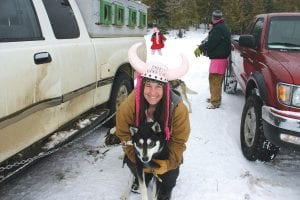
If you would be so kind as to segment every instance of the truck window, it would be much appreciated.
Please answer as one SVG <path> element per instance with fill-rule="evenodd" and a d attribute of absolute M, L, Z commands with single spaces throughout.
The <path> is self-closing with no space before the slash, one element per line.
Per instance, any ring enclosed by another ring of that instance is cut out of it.
<path fill-rule="evenodd" d="M 284 17 L 282 16 L 280 17 L 272 17 L 270 21 L 267 44 L 268 48 L 279 49 L 288 49 L 290 50 L 295 49 L 299 50 L 300 48 L 300 17 L 294 16 L 288 16 Z"/>
<path fill-rule="evenodd" d="M 124 25 L 125 21 L 124 19 L 125 17 L 125 9 L 124 7 L 119 5 L 115 5 L 115 24 L 120 26 Z"/>
<path fill-rule="evenodd" d="M 39 40 L 43 39 L 39 23 L 34 9 L 31 0 L 1 0 L 0 15 L 0 42 L 9 42 L 22 41 Z"/>
<path fill-rule="evenodd" d="M 255 38 L 256 47 L 259 47 L 261 39 L 261 36 L 263 24 L 264 21 L 263 18 L 259 18 L 254 25 L 254 26 L 251 33 Z"/>
<path fill-rule="evenodd" d="M 53 30 L 56 38 L 59 39 L 67 39 L 78 38 L 80 34 L 79 31 L 78 25 L 76 20 L 72 9 L 68 0 L 43 0 L 43 3 L 45 7 Z"/>
<path fill-rule="evenodd" d="M 128 16 L 129 14 L 128 21 L 129 19 L 128 23 L 128 26 L 131 27 L 135 27 L 137 24 L 137 11 L 135 9 L 131 8 L 128 9 L 129 12 Z"/>
<path fill-rule="evenodd" d="M 106 1 L 101 0 L 103 1 L 100 2 L 100 23 L 103 24 L 109 25 L 112 24 L 112 4 L 110 2 Z"/>
<path fill-rule="evenodd" d="M 139 22 L 139 26 L 140 28 L 144 28 L 146 25 L 147 18 L 146 17 L 146 13 L 145 13 L 141 11 L 139 11 L 139 17 L 140 21 Z"/>

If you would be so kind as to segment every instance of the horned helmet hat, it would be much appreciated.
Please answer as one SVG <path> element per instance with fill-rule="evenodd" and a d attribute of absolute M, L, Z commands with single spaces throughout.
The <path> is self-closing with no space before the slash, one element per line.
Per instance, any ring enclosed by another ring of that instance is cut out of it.
<path fill-rule="evenodd" d="M 182 61 L 180 65 L 174 68 L 170 68 L 164 63 L 157 61 L 147 61 L 146 63 L 139 58 L 137 54 L 137 49 L 143 44 L 141 43 L 137 43 L 132 46 L 131 47 L 128 52 L 128 58 L 130 63 L 134 69 L 144 77 L 166 83 L 166 82 L 177 79 L 181 77 L 187 73 L 189 67 L 189 63 L 187 57 L 182 54 L 181 55 L 181 59 Z"/>
<path fill-rule="evenodd" d="M 160 82 L 166 84 L 165 88 L 166 96 L 166 100 L 165 104 L 167 108 L 165 114 L 164 129 L 166 137 L 165 136 L 166 140 L 169 140 L 170 136 L 169 124 L 170 104 L 170 88 L 169 81 L 177 79 L 181 77 L 187 73 L 189 67 L 189 63 L 187 57 L 181 54 L 181 64 L 175 68 L 169 68 L 167 64 L 159 61 L 149 61 L 145 62 L 140 59 L 137 54 L 138 48 L 144 44 L 142 43 L 137 43 L 130 47 L 128 54 L 128 58 L 131 65 L 138 73 L 137 77 L 136 94 L 136 100 L 135 98 L 136 103 L 135 124 L 137 128 L 139 125 L 140 100 L 142 80 L 142 77 L 148 79 Z"/>

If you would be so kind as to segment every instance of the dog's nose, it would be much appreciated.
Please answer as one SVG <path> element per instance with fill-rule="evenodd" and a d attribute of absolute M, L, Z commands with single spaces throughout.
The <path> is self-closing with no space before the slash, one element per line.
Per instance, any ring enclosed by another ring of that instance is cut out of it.
<path fill-rule="evenodd" d="M 146 156 L 142 158 L 143 162 L 146 162 L 150 159 L 148 158 L 150 157 Z"/>

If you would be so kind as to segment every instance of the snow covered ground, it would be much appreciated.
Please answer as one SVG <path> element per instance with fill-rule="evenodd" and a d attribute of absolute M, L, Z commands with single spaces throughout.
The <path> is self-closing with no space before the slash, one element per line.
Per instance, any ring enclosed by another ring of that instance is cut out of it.
<path fill-rule="evenodd" d="M 173 200 L 272 200 L 298 200 L 300 196 L 300 153 L 290 152 L 283 150 L 271 163 L 249 162 L 243 157 L 240 147 L 239 133 L 240 121 L 244 99 L 243 95 L 240 89 L 236 95 L 223 94 L 221 108 L 214 110 L 207 110 L 205 99 L 209 96 L 208 85 L 208 67 L 209 61 L 206 57 L 194 58 L 193 51 L 206 35 L 201 31 L 188 31 L 183 39 L 175 39 L 175 34 L 170 33 L 163 53 L 166 57 L 184 52 L 188 57 L 190 62 L 190 71 L 183 78 L 189 88 L 199 93 L 195 95 L 188 95 L 192 105 L 192 111 L 190 115 L 191 127 L 191 133 L 184 156 L 184 163 L 180 169 L 180 175 L 172 196 Z M 36 163 L 12 180 L 0 187 L 0 200 L 59 200 L 63 199 L 74 200 L 118 200 L 127 186 L 129 179 L 129 172 L 127 168 L 122 168 L 122 151 L 120 146 L 102 147 L 105 128 L 94 132 L 76 143 L 68 146 Z M 130 199 L 139 200 L 139 195 L 133 194 Z M 149 41 L 149 35 L 145 35 L 146 40 Z M 169 61 L 176 62 L 175 58 Z"/>

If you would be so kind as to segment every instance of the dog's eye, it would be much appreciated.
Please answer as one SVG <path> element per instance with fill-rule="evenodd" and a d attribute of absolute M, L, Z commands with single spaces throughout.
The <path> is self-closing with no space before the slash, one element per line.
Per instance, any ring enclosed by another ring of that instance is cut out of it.
<path fill-rule="evenodd" d="M 156 143 L 152 142 L 148 145 L 151 147 L 155 146 L 155 144 Z"/>
<path fill-rule="evenodd" d="M 155 142 L 151 140 L 147 140 L 147 143 L 149 147 L 154 147 L 155 146 Z"/>
<path fill-rule="evenodd" d="M 144 141 L 145 140 L 141 139 L 137 142 L 137 147 L 140 147 L 140 149 L 143 145 Z"/>
<path fill-rule="evenodd" d="M 142 144 L 141 143 L 137 143 L 137 145 L 136 146 L 140 148 L 142 148 Z"/>

